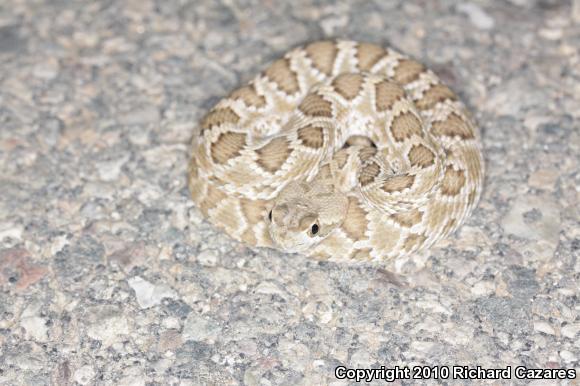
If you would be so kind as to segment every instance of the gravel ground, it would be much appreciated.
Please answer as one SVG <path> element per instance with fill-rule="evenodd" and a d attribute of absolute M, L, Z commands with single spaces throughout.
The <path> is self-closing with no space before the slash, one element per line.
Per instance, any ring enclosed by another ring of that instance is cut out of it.
<path fill-rule="evenodd" d="M 292 385 L 353 384 L 334 377 L 335 366 L 367 368 L 424 365 L 551 368 L 580 368 L 580 0 L 573 6 L 569 0 L 486 0 L 467 2 L 446 0 L 322 2 L 230 1 L 116 1 L 10 0 L 0 5 L 0 385 Z M 200 117 L 220 98 L 292 46 L 324 37 L 346 37 L 394 46 L 428 64 L 460 93 L 482 127 L 487 168 L 485 190 L 480 206 L 460 232 L 428 253 L 381 266 L 323 263 L 268 250 L 252 250 L 230 240 L 207 224 L 189 200 L 186 179 L 189 140 Z"/>

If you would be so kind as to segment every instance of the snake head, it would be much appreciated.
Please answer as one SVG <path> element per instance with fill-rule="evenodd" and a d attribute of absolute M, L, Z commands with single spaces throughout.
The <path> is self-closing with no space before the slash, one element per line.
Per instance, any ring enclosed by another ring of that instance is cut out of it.
<path fill-rule="evenodd" d="M 332 185 L 318 182 L 291 182 L 282 190 L 274 201 L 272 208 L 268 215 L 268 222 L 270 235 L 277 247 L 291 253 L 300 253 L 314 247 L 326 238 L 335 229 L 343 223 L 348 207 L 348 199 L 344 194 L 335 191 Z"/>

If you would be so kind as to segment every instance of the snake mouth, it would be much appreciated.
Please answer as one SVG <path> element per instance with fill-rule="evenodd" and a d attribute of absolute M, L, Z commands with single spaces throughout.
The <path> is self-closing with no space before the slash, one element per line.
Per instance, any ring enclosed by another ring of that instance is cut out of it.
<path fill-rule="evenodd" d="M 285 252 L 290 253 L 301 253 L 305 252 L 308 248 L 308 246 L 303 244 L 295 244 L 291 246 L 282 246 Z"/>
<path fill-rule="evenodd" d="M 301 242 L 294 240 L 289 240 L 283 232 L 278 232 L 272 229 L 270 229 L 269 233 L 274 244 L 279 248 L 289 253 L 301 253 L 306 251 L 312 245 L 305 242 Z"/>

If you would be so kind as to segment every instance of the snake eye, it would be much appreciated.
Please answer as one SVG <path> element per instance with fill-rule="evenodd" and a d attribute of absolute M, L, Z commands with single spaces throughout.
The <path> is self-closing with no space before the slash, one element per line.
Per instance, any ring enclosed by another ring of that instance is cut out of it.
<path fill-rule="evenodd" d="M 270 221 L 272 221 L 272 211 L 271 209 L 268 215 L 269 222 Z"/>
<path fill-rule="evenodd" d="M 311 231 L 312 235 L 316 235 L 317 234 L 319 230 L 319 226 L 317 224 L 313 224 L 311 228 Z"/>

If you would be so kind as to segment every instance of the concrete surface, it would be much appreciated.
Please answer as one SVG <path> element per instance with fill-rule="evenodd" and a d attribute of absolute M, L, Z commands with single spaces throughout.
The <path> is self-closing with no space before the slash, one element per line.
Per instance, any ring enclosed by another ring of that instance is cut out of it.
<path fill-rule="evenodd" d="M 0 385 L 238 385 L 342 385 L 354 383 L 334 378 L 334 369 L 424 365 L 517 366 L 572 369 L 580 367 L 580 129 L 580 4 L 565 0 L 397 1 L 308 2 L 246 1 L 75 1 L 9 0 L 0 5 Z M 199 118 L 221 97 L 263 68 L 269 61 L 295 45 L 328 36 L 364 40 L 393 46 L 427 63 L 461 94 L 483 129 L 487 170 L 485 192 L 478 210 L 458 234 L 427 253 L 384 266 L 350 266 L 314 262 L 298 256 L 245 248 L 210 227 L 189 200 L 186 184 L 188 142 Z"/>

